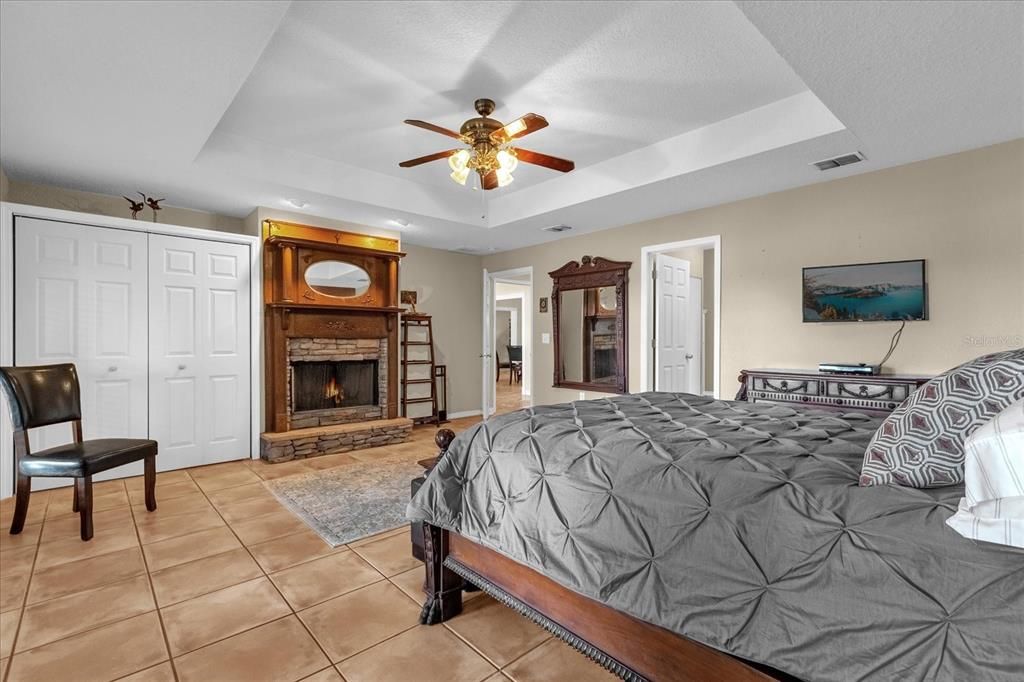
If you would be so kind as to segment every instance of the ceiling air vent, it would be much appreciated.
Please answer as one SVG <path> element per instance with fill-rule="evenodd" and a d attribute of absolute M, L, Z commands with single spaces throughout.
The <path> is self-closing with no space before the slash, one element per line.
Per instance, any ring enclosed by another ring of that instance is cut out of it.
<path fill-rule="evenodd" d="M 812 164 L 821 171 L 825 171 L 831 169 L 863 161 L 865 157 L 859 152 L 847 154 L 816 162 Z"/>
<path fill-rule="evenodd" d="M 558 233 L 568 231 L 574 228 L 570 227 L 572 226 L 561 224 L 540 228 L 544 231 Z"/>
<path fill-rule="evenodd" d="M 462 253 L 469 254 L 477 255 L 483 253 L 484 249 L 479 247 L 465 246 L 461 246 L 454 249 L 454 251 Z"/>

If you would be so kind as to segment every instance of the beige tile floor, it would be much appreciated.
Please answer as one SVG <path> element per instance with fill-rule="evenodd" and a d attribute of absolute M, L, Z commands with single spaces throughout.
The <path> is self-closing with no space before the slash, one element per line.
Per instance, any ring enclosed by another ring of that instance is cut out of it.
<path fill-rule="evenodd" d="M 274 466 L 246 460 L 158 475 L 158 511 L 146 513 L 140 479 L 127 479 L 96 484 L 95 539 L 85 544 L 78 537 L 78 517 L 72 513 L 70 488 L 33 493 L 26 530 L 16 537 L 6 533 L 13 507 L 11 498 L 0 501 L 0 668 L 4 681 L 75 681 L 102 680 L 230 682 L 236 680 L 347 682 L 515 680 L 521 682 L 610 680 L 610 675 L 518 614 L 478 592 L 466 601 L 464 613 L 442 626 L 419 626 L 423 567 L 410 557 L 408 530 L 398 529 L 332 549 L 278 502 L 261 483 L 263 479 L 384 458 L 420 459 L 433 454 L 434 427 L 421 427 L 406 444 Z M 471 419 L 453 424 L 458 430 L 476 421 Z"/>

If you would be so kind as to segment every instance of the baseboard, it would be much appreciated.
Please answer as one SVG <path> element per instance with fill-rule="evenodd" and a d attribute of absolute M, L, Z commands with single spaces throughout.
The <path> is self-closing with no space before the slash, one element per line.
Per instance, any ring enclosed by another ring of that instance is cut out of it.
<path fill-rule="evenodd" d="M 446 417 L 450 420 L 482 415 L 482 410 L 472 410 L 466 411 L 449 413 Z"/>

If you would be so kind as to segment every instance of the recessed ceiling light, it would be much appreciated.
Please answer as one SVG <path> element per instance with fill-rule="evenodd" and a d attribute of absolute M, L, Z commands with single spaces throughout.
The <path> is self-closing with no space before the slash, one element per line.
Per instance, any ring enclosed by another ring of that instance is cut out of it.
<path fill-rule="evenodd" d="M 293 199 L 286 199 L 285 203 L 295 208 L 301 209 L 307 206 L 307 203 L 299 200 Z"/>
<path fill-rule="evenodd" d="M 404 228 L 410 225 L 409 221 L 404 219 L 396 218 L 389 221 L 391 223 L 396 226 Z"/>

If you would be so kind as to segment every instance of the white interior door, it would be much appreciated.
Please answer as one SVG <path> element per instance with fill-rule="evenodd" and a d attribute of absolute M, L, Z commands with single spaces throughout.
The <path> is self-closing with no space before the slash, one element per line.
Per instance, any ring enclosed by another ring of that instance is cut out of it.
<path fill-rule="evenodd" d="M 147 235 L 143 233 L 32 218 L 15 218 L 15 364 L 19 366 L 75 362 L 80 382 L 84 438 L 123 437 L 146 438 L 148 433 L 147 346 Z M 33 430 L 30 434 L 30 449 L 37 451 L 72 441 L 71 426 L 63 424 Z M 142 462 L 114 469 L 97 476 L 96 480 L 142 474 Z M 33 481 L 34 490 L 72 484 L 72 479 L 38 478 Z"/>
<path fill-rule="evenodd" d="M 482 367 L 482 407 L 483 417 L 486 418 L 495 412 L 496 398 L 496 367 L 497 359 L 494 353 L 494 317 L 495 305 L 493 280 L 486 268 L 483 272 L 483 336 L 481 357 Z"/>
<path fill-rule="evenodd" d="M 688 324 L 690 289 L 690 265 L 688 261 L 663 254 L 656 254 L 655 298 L 656 303 L 655 362 L 655 390 L 684 392 L 690 390 L 690 367 L 694 356 L 689 344 Z"/>
<path fill-rule="evenodd" d="M 167 470 L 249 457 L 250 379 L 250 316 L 249 295 L 250 264 L 248 247 L 244 245 L 151 234 L 149 254 L 150 272 L 149 302 L 150 364 L 150 434 L 159 444 L 158 469 Z"/>
<path fill-rule="evenodd" d="M 687 339 L 686 345 L 690 356 L 688 360 L 687 384 L 686 392 L 702 396 L 704 392 L 704 360 L 703 356 L 704 340 L 703 289 L 703 282 L 701 278 L 690 276 L 689 280 L 690 288 L 688 302 L 686 333 Z"/>

